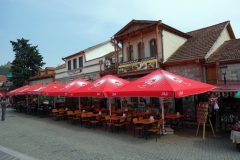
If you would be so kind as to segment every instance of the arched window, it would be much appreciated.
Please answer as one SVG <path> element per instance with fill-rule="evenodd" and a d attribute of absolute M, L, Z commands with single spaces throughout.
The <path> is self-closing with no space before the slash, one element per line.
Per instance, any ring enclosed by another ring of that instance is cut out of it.
<path fill-rule="evenodd" d="M 133 47 L 134 46 L 130 45 L 127 47 L 127 51 L 128 55 L 127 53 L 128 57 L 128 61 L 134 60 L 133 53 Z"/>
<path fill-rule="evenodd" d="M 150 56 L 153 57 L 157 55 L 157 50 L 156 39 L 152 39 L 150 42 Z"/>
<path fill-rule="evenodd" d="M 139 42 L 141 43 L 138 43 L 138 58 L 140 59 L 145 57 L 144 47 L 144 43 L 143 42 Z"/>

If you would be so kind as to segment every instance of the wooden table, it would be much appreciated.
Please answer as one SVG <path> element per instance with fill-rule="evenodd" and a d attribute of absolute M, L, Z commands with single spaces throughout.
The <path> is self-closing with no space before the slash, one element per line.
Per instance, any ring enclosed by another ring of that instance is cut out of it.
<path fill-rule="evenodd" d="M 144 138 L 144 136 L 147 140 L 147 126 L 152 125 L 150 124 L 155 123 L 159 121 L 160 120 L 154 119 L 153 120 L 147 119 L 142 119 L 144 120 L 137 121 L 136 124 L 143 124 L 144 126 L 144 133 L 142 137 L 139 138 Z"/>
<path fill-rule="evenodd" d="M 170 119 L 170 124 L 172 128 L 172 121 L 176 119 L 184 117 L 182 116 L 184 115 L 170 114 L 165 116 L 164 115 L 164 119 Z"/>

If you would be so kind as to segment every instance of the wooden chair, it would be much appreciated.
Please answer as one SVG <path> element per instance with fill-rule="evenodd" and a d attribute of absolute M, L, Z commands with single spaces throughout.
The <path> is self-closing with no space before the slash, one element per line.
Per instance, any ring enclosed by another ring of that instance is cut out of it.
<path fill-rule="evenodd" d="M 124 126 L 125 122 L 125 117 L 123 117 L 119 120 L 120 121 L 113 124 L 114 128 L 114 130 L 118 132 L 119 135 L 119 130 Z"/>
<path fill-rule="evenodd" d="M 162 118 L 161 121 L 160 119 L 156 127 L 151 128 L 148 130 L 149 134 L 149 139 L 150 137 L 150 133 L 155 133 L 156 137 L 156 141 L 157 143 L 158 133 L 160 138 L 160 135 L 161 129 L 163 122 Z"/>
<path fill-rule="evenodd" d="M 110 115 L 107 115 L 106 114 L 104 123 L 105 127 L 105 132 L 108 126 L 111 127 L 112 127 L 113 123 L 114 122 L 110 120 Z"/>
<path fill-rule="evenodd" d="M 56 109 L 52 109 L 52 119 L 53 121 L 55 117 L 56 119 L 58 112 L 58 110 Z"/>
<path fill-rule="evenodd" d="M 70 119 L 71 122 L 72 119 L 73 111 L 69 111 L 71 110 L 67 111 L 66 115 L 67 113 L 67 124 Z"/>
<path fill-rule="evenodd" d="M 134 138 L 135 136 L 135 130 L 138 130 L 139 131 L 139 135 L 140 135 L 140 131 L 143 131 L 144 130 L 144 126 L 140 124 L 135 123 L 138 121 L 138 118 L 133 118 L 134 130 Z"/>
<path fill-rule="evenodd" d="M 64 111 L 65 113 L 64 108 L 59 108 L 57 116 L 58 118 L 56 119 L 60 120 L 64 118 Z"/>
<path fill-rule="evenodd" d="M 73 124 L 77 125 L 76 124 L 77 122 L 80 123 L 81 115 L 80 111 L 79 113 L 74 113 L 75 115 L 76 116 L 72 118 Z"/>
<path fill-rule="evenodd" d="M 132 130 L 132 115 L 128 115 L 125 122 L 125 128 L 128 126 L 130 126 L 130 130 Z"/>
<path fill-rule="evenodd" d="M 101 115 L 99 115 L 94 118 L 96 119 L 90 120 L 90 122 L 93 126 L 94 130 L 95 130 L 97 124 L 100 124 L 101 119 Z M 101 129 L 101 124 L 100 127 Z"/>
<path fill-rule="evenodd" d="M 80 119 L 81 123 L 81 128 L 83 123 L 87 123 L 88 121 L 87 113 L 86 112 L 82 112 L 81 115 L 81 121 Z"/>

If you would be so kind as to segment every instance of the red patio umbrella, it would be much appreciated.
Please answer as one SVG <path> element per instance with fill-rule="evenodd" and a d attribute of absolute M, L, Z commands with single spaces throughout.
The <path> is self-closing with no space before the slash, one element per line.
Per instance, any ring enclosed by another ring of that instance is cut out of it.
<path fill-rule="evenodd" d="M 115 76 L 111 75 L 107 75 L 98 79 L 93 82 L 90 83 L 85 86 L 75 90 L 70 91 L 69 94 L 71 96 L 78 97 L 76 96 L 89 97 L 107 97 L 109 96 L 109 92 L 113 90 L 121 87 L 129 83 L 129 81 L 125 80 Z"/>
<path fill-rule="evenodd" d="M 112 75 L 107 75 L 105 76 L 100 78 L 90 83 L 85 86 L 75 90 L 69 92 L 69 96 L 73 96 L 88 97 L 109 97 L 109 93 L 110 91 L 121 87 L 130 82 Z M 111 107 L 110 98 L 109 100 L 109 109 L 111 115 Z"/>
<path fill-rule="evenodd" d="M 81 78 L 78 78 L 74 80 L 69 82 L 62 87 L 58 88 L 55 88 L 51 90 L 45 92 L 45 95 L 50 96 L 68 96 L 69 92 L 73 90 L 80 89 L 80 88 L 85 86 L 89 83 L 91 82 L 85 80 Z"/>
<path fill-rule="evenodd" d="M 42 86 L 45 86 L 42 84 L 38 83 L 36 84 L 35 84 L 31 86 L 29 86 L 17 91 L 15 94 L 16 95 L 30 95 L 31 91 L 36 89 Z"/>
<path fill-rule="evenodd" d="M 0 93 L 0 97 L 4 97 L 6 96 L 2 93 Z"/>
<path fill-rule="evenodd" d="M 164 115 L 163 98 L 168 98 L 175 97 L 177 98 L 195 94 L 203 93 L 213 89 L 218 87 L 217 86 L 211 85 L 194 80 L 176 75 L 167 71 L 159 69 L 151 73 L 132 82 L 120 88 L 111 91 L 110 97 L 160 97 L 161 99 L 162 111 L 162 116 L 164 120 Z"/>
<path fill-rule="evenodd" d="M 46 95 L 46 93 L 52 90 L 57 88 L 61 88 L 64 87 L 64 84 L 63 84 L 59 82 L 54 81 L 56 82 L 52 82 L 48 84 L 47 84 L 39 90 L 40 93 L 44 95 Z"/>
<path fill-rule="evenodd" d="M 30 85 L 27 85 L 23 86 L 14 90 L 10 91 L 5 94 L 8 96 L 12 96 L 16 94 L 14 93 L 17 93 L 19 91 L 25 89 L 23 88 L 28 88 L 29 86 Z"/>
<path fill-rule="evenodd" d="M 164 70 L 159 69 L 126 85 L 124 87 L 116 89 L 111 91 L 111 97 L 157 97 L 166 98 L 175 97 L 177 98 L 195 94 L 203 93 L 218 87 L 213 85 L 212 85 L 201 82 L 187 78 L 179 76 Z"/>
<path fill-rule="evenodd" d="M 91 82 L 85 80 L 81 78 L 78 78 L 74 80 L 69 82 L 68 83 L 63 86 L 65 87 L 56 88 L 52 90 L 46 91 L 45 94 L 47 96 L 68 96 L 69 92 L 73 90 L 79 89 L 84 86 L 88 84 L 89 83 Z M 79 110 L 81 110 L 80 105 L 81 107 L 80 100 L 80 96 L 78 101 L 79 103 Z"/>

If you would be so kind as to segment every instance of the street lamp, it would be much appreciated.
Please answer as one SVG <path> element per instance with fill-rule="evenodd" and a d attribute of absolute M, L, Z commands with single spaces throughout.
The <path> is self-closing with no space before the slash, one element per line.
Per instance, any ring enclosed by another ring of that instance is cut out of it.
<path fill-rule="evenodd" d="M 222 65 L 220 65 L 221 72 L 224 76 L 224 84 L 226 84 L 226 73 L 228 66 L 224 64 Z"/>

